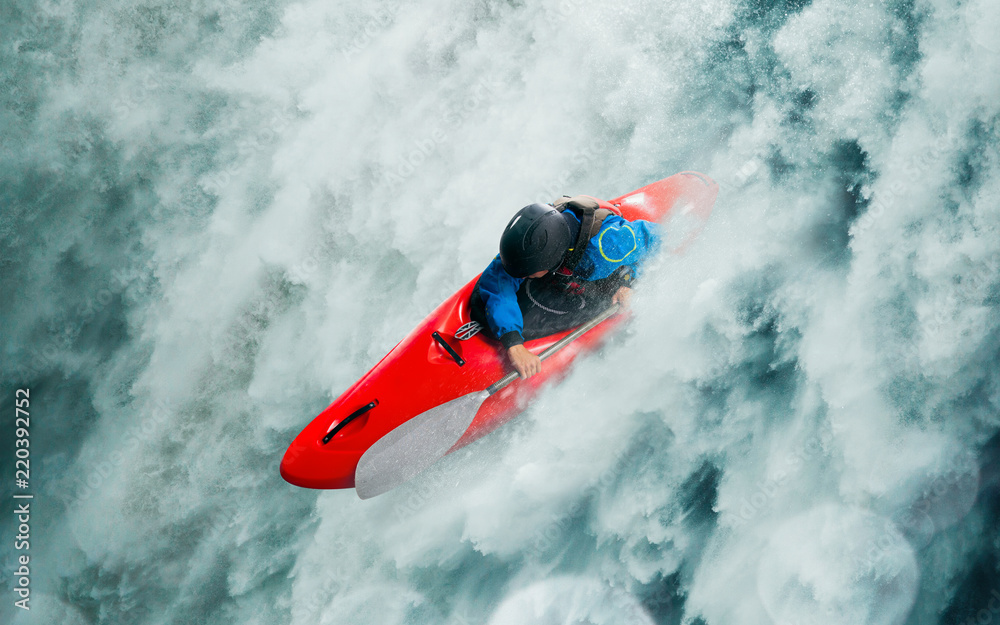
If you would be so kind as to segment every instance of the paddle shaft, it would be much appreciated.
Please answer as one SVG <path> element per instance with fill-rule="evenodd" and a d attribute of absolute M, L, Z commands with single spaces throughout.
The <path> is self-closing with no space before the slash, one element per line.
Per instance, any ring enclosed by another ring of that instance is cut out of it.
<path fill-rule="evenodd" d="M 596 317 L 580 326 L 544 350 L 539 354 L 539 358 L 543 361 L 564 347 L 601 323 L 616 313 L 620 308 L 619 304 L 614 304 Z M 519 377 L 519 373 L 515 371 L 508 374 L 487 388 L 488 395 L 492 395 L 504 388 Z"/>

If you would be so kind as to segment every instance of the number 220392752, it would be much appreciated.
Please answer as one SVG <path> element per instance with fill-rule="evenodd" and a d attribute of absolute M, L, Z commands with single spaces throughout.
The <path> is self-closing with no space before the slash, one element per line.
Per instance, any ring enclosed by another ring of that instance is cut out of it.
<path fill-rule="evenodd" d="M 27 489 L 30 476 L 30 463 L 29 440 L 30 416 L 29 412 L 30 394 L 29 389 L 18 389 L 15 394 L 15 457 L 15 483 L 19 489 Z"/>

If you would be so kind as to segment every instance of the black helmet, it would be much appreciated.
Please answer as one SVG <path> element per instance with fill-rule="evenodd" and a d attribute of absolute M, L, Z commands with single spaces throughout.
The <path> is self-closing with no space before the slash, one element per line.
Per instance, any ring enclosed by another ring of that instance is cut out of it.
<path fill-rule="evenodd" d="M 537 272 L 553 270 L 559 265 L 571 243 L 571 233 L 568 225 L 559 211 L 546 204 L 534 203 L 519 210 L 505 228 L 500 240 L 500 257 L 504 268 L 512 277 L 523 278 Z"/>

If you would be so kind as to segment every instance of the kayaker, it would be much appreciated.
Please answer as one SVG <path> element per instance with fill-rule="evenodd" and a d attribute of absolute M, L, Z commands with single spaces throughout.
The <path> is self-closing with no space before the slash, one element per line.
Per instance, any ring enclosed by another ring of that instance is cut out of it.
<path fill-rule="evenodd" d="M 524 341 L 549 335 L 577 326 L 592 318 L 614 303 L 627 307 L 631 294 L 631 286 L 641 263 L 657 249 L 660 239 L 659 224 L 642 220 L 629 221 L 599 206 L 598 201 L 586 196 L 562 197 L 552 204 L 531 204 L 518 211 L 505 228 L 500 240 L 500 252 L 482 274 L 472 294 L 471 317 L 505 348 L 511 364 L 523 379 L 541 372 L 541 359 L 523 346 Z"/>

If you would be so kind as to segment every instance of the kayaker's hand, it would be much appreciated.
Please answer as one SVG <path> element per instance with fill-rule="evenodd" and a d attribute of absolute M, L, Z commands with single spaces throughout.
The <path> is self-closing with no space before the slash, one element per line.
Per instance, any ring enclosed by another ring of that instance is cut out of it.
<path fill-rule="evenodd" d="M 514 368 L 523 380 L 533 375 L 541 372 L 541 359 L 536 355 L 532 353 L 523 344 L 513 346 L 508 349 L 508 356 Z"/>
<path fill-rule="evenodd" d="M 630 300 L 632 293 L 632 288 L 625 286 L 621 286 L 612 298 L 612 304 L 619 304 L 622 309 L 624 310 L 629 308 Z"/>

